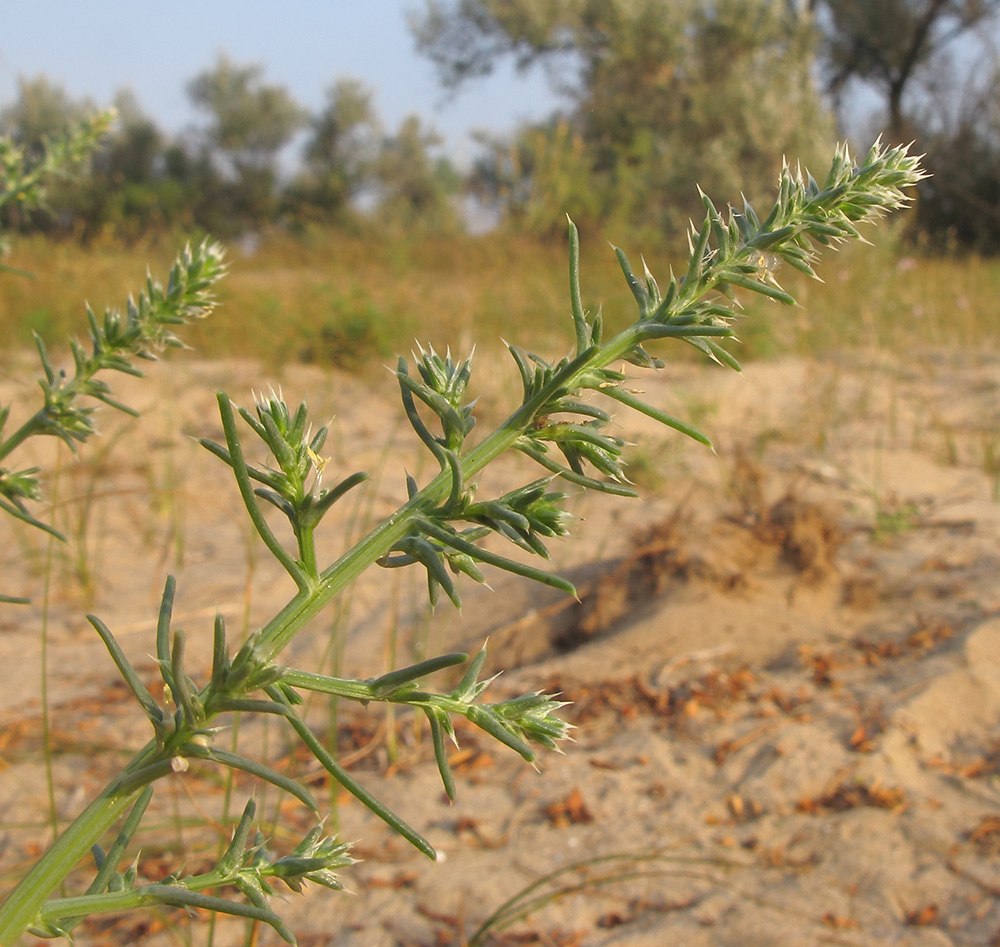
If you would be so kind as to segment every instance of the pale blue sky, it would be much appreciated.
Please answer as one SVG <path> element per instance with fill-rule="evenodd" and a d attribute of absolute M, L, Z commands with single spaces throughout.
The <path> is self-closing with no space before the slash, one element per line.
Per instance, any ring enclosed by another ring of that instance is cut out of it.
<path fill-rule="evenodd" d="M 118 88 L 129 86 L 144 109 L 163 129 L 174 132 L 197 120 L 183 92 L 186 81 L 213 63 L 218 51 L 225 50 L 237 62 L 259 62 L 265 66 L 265 81 L 285 85 L 301 104 L 313 111 L 322 106 L 325 90 L 337 76 L 354 76 L 376 91 L 377 109 L 390 130 L 409 112 L 419 112 L 445 136 L 448 153 L 464 165 L 476 151 L 468 132 L 477 128 L 506 131 L 520 120 L 542 118 L 557 105 L 540 72 L 522 79 L 509 70 L 475 83 L 451 101 L 445 101 L 429 61 L 417 56 L 406 23 L 406 12 L 420 6 L 420 0 L 207 0 L 157 0 L 0 0 L 0 108 L 12 101 L 19 77 L 44 73 L 75 97 L 89 96 L 99 105 L 108 104 Z"/>

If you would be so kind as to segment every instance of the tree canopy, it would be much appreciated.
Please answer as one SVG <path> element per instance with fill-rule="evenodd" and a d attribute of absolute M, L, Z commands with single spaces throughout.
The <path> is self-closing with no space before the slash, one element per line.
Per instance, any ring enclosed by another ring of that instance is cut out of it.
<path fill-rule="evenodd" d="M 853 80 L 867 83 L 879 93 L 885 103 L 888 122 L 887 135 L 897 142 L 912 139 L 916 130 L 906 113 L 904 98 L 907 92 L 938 63 L 942 52 L 953 42 L 971 31 L 986 25 L 1000 9 L 1000 0 L 812 0 L 819 9 L 824 36 L 823 53 L 828 87 L 838 99 Z"/>
<path fill-rule="evenodd" d="M 829 147 L 834 127 L 813 80 L 815 35 L 810 16 L 785 0 L 670 0 L 426 0 L 424 9 L 410 20 L 420 50 L 432 60 L 443 85 L 454 92 L 509 58 L 522 70 L 538 65 L 546 69 L 555 88 L 564 95 L 569 107 L 552 124 L 565 123 L 572 134 L 561 139 L 569 148 L 581 141 L 591 174 L 584 197 L 591 199 L 596 185 L 601 193 L 599 216 L 625 218 L 659 228 L 677 229 L 698 201 L 688 183 L 694 178 L 708 190 L 737 198 L 736 187 L 767 187 L 776 177 L 784 153 L 812 157 Z M 549 153 L 559 142 L 538 137 L 537 129 L 519 143 L 520 167 L 541 164 L 529 155 L 544 140 Z"/>
<path fill-rule="evenodd" d="M 272 166 L 278 152 L 290 141 L 292 136 L 306 121 L 307 115 L 283 87 L 264 84 L 262 67 L 256 64 L 242 65 L 234 63 L 222 53 L 214 66 L 195 77 L 188 85 L 187 90 L 192 104 L 209 115 L 209 123 L 203 132 L 216 151 L 228 159 L 237 173 L 246 168 L 258 170 Z"/>

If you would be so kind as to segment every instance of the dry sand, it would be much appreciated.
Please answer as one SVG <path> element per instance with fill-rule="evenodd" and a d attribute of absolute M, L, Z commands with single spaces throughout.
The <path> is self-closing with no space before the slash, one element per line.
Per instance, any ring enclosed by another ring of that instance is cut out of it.
<path fill-rule="evenodd" d="M 344 628 L 343 672 L 364 677 L 385 669 L 394 632 L 399 655 L 479 646 L 488 634 L 497 695 L 548 687 L 571 699 L 576 742 L 539 760 L 540 774 L 469 727 L 460 728 L 456 804 L 445 803 L 425 734 L 397 713 L 395 754 L 387 753 L 385 710 L 343 712 L 339 738 L 355 775 L 431 839 L 443 856 L 436 865 L 410 850 L 353 800 L 340 795 L 340 825 L 364 861 L 345 873 L 349 896 L 313 889 L 281 907 L 303 943 L 367 947 L 460 945 L 503 903 L 555 871 L 536 891 L 545 903 L 487 943 L 558 945 L 1000 945 L 1000 508 L 995 493 L 1000 472 L 1000 359 L 932 355 L 902 363 L 874 353 L 818 363 L 798 359 L 750 366 L 741 377 L 709 367 L 682 366 L 641 382 L 650 400 L 681 416 L 698 415 L 718 454 L 625 416 L 644 501 L 576 497 L 576 538 L 556 544 L 553 563 L 581 589 L 581 603 L 496 575 L 492 590 L 468 587 L 461 617 L 443 605 L 428 622 L 421 617 L 421 576 L 375 569 L 359 583 L 348 606 L 296 641 L 288 663 L 309 668 L 329 654 L 333 623 Z M 240 401 L 268 379 L 254 364 L 177 362 L 145 384 L 118 386 L 147 417 L 127 424 L 105 415 L 106 435 L 81 464 L 62 462 L 59 518 L 94 569 L 91 587 L 82 589 L 73 550 L 57 562 L 48 624 L 57 805 L 66 820 L 109 778 L 123 751 L 147 738 L 84 614 L 90 609 L 105 619 L 148 680 L 158 592 L 167 571 L 178 575 L 177 623 L 187 629 L 194 669 L 206 666 L 212 617 L 219 609 L 237 637 L 245 616 L 256 626 L 283 603 L 290 589 L 248 534 L 225 471 L 190 436 L 221 437 L 211 390 L 223 385 Z M 2 553 L 3 592 L 32 595 L 36 605 L 0 610 L 0 662 L 8 669 L 0 695 L 0 866 L 8 884 L 44 842 L 46 816 L 38 693 L 44 542 L 19 530 Z M 330 555 L 359 524 L 391 511 L 403 496 L 403 466 L 419 479 L 430 472 L 400 425 L 391 384 L 295 368 L 282 379 L 288 398 L 307 396 L 318 420 L 332 415 L 331 469 L 384 471 L 360 505 L 346 500 L 331 522 Z M 183 820 L 200 808 L 216 814 L 222 792 L 210 766 L 194 766 L 165 785 L 141 866 L 146 876 L 201 863 L 209 830 Z M 203 944 L 208 925 L 148 914 L 90 922 L 77 943 L 179 943 L 178 925 Z M 246 725 L 240 740 L 306 774 L 324 800 L 323 782 L 277 731 Z M 482 398 L 483 425 L 496 416 L 511 383 L 496 381 Z M 490 475 L 503 488 L 534 475 L 515 461 Z M 305 830 L 309 813 L 286 802 L 280 822 Z M 217 944 L 242 943 L 242 928 L 226 922 L 215 932 Z M 31 393 L 5 382 L 0 402 Z M 279 942 L 266 928 L 255 943 Z"/>

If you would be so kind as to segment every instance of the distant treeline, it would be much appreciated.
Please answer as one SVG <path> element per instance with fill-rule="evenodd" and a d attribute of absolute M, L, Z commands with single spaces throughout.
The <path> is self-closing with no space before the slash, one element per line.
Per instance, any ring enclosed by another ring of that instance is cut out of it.
<path fill-rule="evenodd" d="M 371 91 L 352 78 L 333 83 L 319 112 L 310 115 L 283 86 L 267 83 L 261 66 L 235 63 L 223 55 L 185 88 L 204 121 L 176 137 L 165 134 L 128 91 L 116 96 L 117 125 L 80 176 L 51 189 L 48 211 L 3 222 L 14 229 L 134 236 L 148 231 L 198 229 L 226 237 L 277 225 L 292 229 L 312 225 L 449 232 L 467 228 L 470 205 L 485 219 L 522 232 L 540 234 L 562 228 L 566 212 L 582 223 L 675 235 L 701 210 L 691 180 L 721 201 L 769 192 L 784 156 L 800 158 L 815 170 L 830 148 L 852 90 L 863 87 L 881 103 L 881 125 L 892 142 L 915 140 L 934 176 L 922 186 L 912 229 L 934 246 L 1000 250 L 1000 75 L 992 39 L 999 0 L 524 0 L 428 0 L 410 22 L 419 50 L 433 62 L 445 89 L 464 88 L 508 58 L 522 69 L 541 64 L 568 104 L 547 120 L 516 129 L 509 137 L 480 136 L 480 153 L 470 171 L 461 174 L 441 151 L 441 138 L 415 114 L 387 132 L 378 116 Z M 40 76 L 21 79 L 16 100 L 0 114 L 0 131 L 37 152 L 94 107 Z M 303 143 L 293 173 L 281 173 L 278 156 L 299 139 Z"/>

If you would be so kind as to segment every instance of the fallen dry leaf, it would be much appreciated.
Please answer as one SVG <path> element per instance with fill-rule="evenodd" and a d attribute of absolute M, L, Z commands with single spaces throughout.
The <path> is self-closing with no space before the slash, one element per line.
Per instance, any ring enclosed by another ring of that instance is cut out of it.
<path fill-rule="evenodd" d="M 594 817 L 588 809 L 581 793 L 578 788 L 574 788 L 564 800 L 548 805 L 545 810 L 545 814 L 556 827 L 565 827 L 571 824 L 582 824 L 592 822 Z"/>
<path fill-rule="evenodd" d="M 936 923 L 938 919 L 938 910 L 937 905 L 932 903 L 906 913 L 906 923 L 911 926 L 930 926 Z"/>

